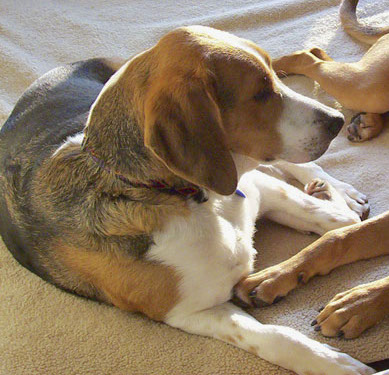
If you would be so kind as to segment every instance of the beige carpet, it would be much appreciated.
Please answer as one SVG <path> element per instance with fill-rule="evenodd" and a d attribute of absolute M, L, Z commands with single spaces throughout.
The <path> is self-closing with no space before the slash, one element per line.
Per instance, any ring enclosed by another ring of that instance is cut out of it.
<path fill-rule="evenodd" d="M 333 57 L 345 61 L 357 60 L 368 48 L 350 38 L 341 30 L 338 20 L 338 0 L 213 0 L 209 1 L 187 0 L 142 1 L 28 0 L 0 0 L 0 125 L 4 122 L 19 96 L 34 79 L 57 65 L 96 56 L 129 56 L 150 46 L 165 32 L 179 25 L 200 24 L 216 27 L 253 40 L 275 56 L 316 45 L 326 49 Z M 215 340 L 186 334 L 138 315 L 125 313 L 116 309 L 67 294 L 47 284 L 17 264 L 1 243 L 0 250 L 0 375 L 39 374 L 125 374 L 190 375 L 199 374 L 280 375 L 289 373 L 236 348 Z M 329 276 L 317 278 L 275 306 L 255 311 L 255 315 L 263 322 L 289 325 L 320 341 L 329 343 L 364 361 L 374 361 L 389 357 L 389 318 L 355 340 L 325 339 L 311 329 L 309 324 L 316 314 L 316 310 L 337 293 L 361 283 L 375 280 L 388 274 L 389 256 L 340 268 Z M 389 209 L 389 128 L 378 138 L 362 145 L 350 144 L 341 133 L 320 163 L 331 174 L 350 183 L 368 195 L 372 206 L 371 216 Z M 288 257 L 316 238 L 267 222 L 261 222 L 257 236 L 260 268 L 271 265 Z M 370 22 L 389 24 L 389 0 L 361 0 L 360 14 Z M 309 79 L 297 77 L 285 81 L 301 91 L 315 95 L 317 88 Z"/>

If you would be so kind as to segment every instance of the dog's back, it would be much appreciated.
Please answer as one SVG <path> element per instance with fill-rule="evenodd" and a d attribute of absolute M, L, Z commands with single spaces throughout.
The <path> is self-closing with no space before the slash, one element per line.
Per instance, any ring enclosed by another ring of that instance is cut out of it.
<path fill-rule="evenodd" d="M 78 62 L 54 69 L 33 83 L 20 99 L 0 131 L 0 233 L 5 243 L 16 259 L 24 266 L 47 280 L 51 280 L 36 259 L 38 253 L 30 251 L 36 236 L 44 237 L 46 230 L 39 231 L 39 227 L 46 228 L 41 218 L 31 206 L 31 182 L 38 168 L 66 138 L 81 131 L 84 127 L 90 107 L 105 83 L 115 71 L 102 59 L 92 59 L 82 62 Z"/>

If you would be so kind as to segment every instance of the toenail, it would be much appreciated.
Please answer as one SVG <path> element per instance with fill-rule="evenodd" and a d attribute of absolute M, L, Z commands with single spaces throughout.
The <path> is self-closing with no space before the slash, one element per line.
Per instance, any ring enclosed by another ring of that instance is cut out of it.
<path fill-rule="evenodd" d="M 316 319 L 311 322 L 311 326 L 313 326 L 317 325 L 317 320 Z"/>
<path fill-rule="evenodd" d="M 314 327 L 314 329 L 316 332 L 321 331 L 321 327 L 322 326 L 318 325 Z"/>
<path fill-rule="evenodd" d="M 255 289 L 253 290 L 249 293 L 249 296 L 252 297 L 256 296 L 257 292 Z"/>

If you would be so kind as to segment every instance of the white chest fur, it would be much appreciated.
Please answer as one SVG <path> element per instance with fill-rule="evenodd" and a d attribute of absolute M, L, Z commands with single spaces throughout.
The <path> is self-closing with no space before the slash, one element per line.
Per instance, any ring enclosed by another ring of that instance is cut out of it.
<path fill-rule="evenodd" d="M 186 218 L 172 218 L 163 231 L 153 235 L 155 244 L 148 253 L 149 259 L 156 260 L 173 267 L 179 274 L 181 278 L 180 293 L 180 301 L 172 313 L 187 313 L 202 310 L 225 302 L 230 299 L 233 286 L 243 277 L 252 272 L 254 259 L 256 252 L 253 246 L 253 237 L 255 221 L 259 207 L 259 192 L 254 186 L 250 186 L 250 180 L 249 176 L 241 180 L 240 187 L 245 193 L 246 199 L 235 194 L 225 197 L 211 193 L 209 201 L 203 204 L 191 203 L 191 215 Z"/>

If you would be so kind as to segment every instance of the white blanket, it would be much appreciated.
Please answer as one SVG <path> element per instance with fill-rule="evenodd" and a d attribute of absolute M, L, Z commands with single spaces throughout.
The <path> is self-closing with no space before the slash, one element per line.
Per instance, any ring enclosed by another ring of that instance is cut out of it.
<path fill-rule="evenodd" d="M 338 0 L 166 0 L 162 1 L 144 0 L 93 0 L 0 0 L 0 125 L 4 122 L 19 96 L 40 75 L 61 64 L 97 56 L 119 56 L 127 58 L 151 46 L 166 32 L 180 25 L 200 24 L 222 29 L 252 40 L 275 57 L 295 50 L 316 46 L 323 47 L 335 60 L 357 61 L 369 47 L 350 38 L 340 27 L 338 16 Z M 0 242 L 0 374 L 159 374 L 241 374 L 285 374 L 289 373 L 250 354 L 219 341 L 187 334 L 136 314 L 128 314 L 115 308 L 69 295 L 46 283 L 17 264 Z M 389 256 L 341 267 L 327 277 L 317 277 L 307 285 L 293 292 L 279 304 L 253 312 L 261 322 L 291 326 L 320 341 L 329 343 L 364 361 L 372 361 L 389 358 L 389 318 L 355 340 L 326 339 L 311 329 L 310 322 L 316 315 L 316 311 L 337 293 L 361 283 L 375 280 L 389 274 Z M 350 183 L 368 195 L 372 206 L 371 217 L 389 209 L 389 128 L 377 138 L 363 144 L 350 144 L 342 132 L 319 162 L 331 174 Z M 261 222 L 256 236 L 259 253 L 258 267 L 263 268 L 287 258 L 316 238 L 267 222 Z M 389 0 L 361 0 L 358 14 L 373 24 L 389 24 Z M 328 99 L 311 80 L 301 77 L 286 79 L 287 84 L 328 103 Z"/>

